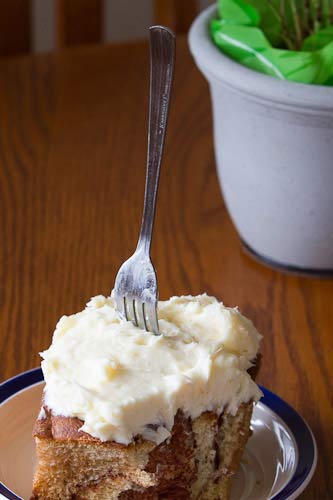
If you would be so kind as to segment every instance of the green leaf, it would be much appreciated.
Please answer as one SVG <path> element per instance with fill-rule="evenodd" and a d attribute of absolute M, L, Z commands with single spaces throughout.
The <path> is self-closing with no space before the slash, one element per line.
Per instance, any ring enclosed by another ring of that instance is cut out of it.
<path fill-rule="evenodd" d="M 282 20 L 279 14 L 279 10 L 280 0 L 248 0 L 248 3 L 252 5 L 258 12 L 261 20 L 260 23 L 260 27 L 264 30 L 265 34 L 273 46 L 279 46 L 283 44 L 283 39 L 281 35 L 282 29 Z"/>
<path fill-rule="evenodd" d="M 243 0 L 218 0 L 218 11 L 221 18 L 224 23 L 229 24 L 235 24 L 253 26 L 258 26 L 260 22 L 260 16 L 257 10 L 253 7 L 247 2 Z"/>
<path fill-rule="evenodd" d="M 261 30 L 255 27 L 231 25 L 224 24 L 217 20 L 214 20 L 211 25 L 211 32 L 213 39 L 218 47 L 226 54 L 233 59 L 252 69 L 280 78 L 284 78 L 282 74 L 277 67 L 273 66 L 269 59 L 271 45 Z"/>
<path fill-rule="evenodd" d="M 333 41 L 333 25 L 328 27 L 320 30 L 316 33 L 312 35 L 305 39 L 302 48 L 303 51 L 312 51 L 317 50 L 322 48 L 329 43 Z M 333 65 L 333 60 L 332 63 Z"/>
<path fill-rule="evenodd" d="M 272 46 L 270 41 L 261 28 L 255 26 L 232 24 L 228 24 L 221 20 L 214 19 L 211 23 L 211 35 L 216 45 L 227 55 L 247 67 L 260 72 L 283 79 L 305 83 L 310 83 L 326 85 L 333 85 L 333 27 L 326 28 L 317 33 L 318 37 L 315 42 L 312 37 L 308 39 L 307 46 L 312 48 L 319 47 L 319 50 L 296 51 L 279 49 Z"/>
<path fill-rule="evenodd" d="M 212 20 L 211 29 L 214 38 L 218 43 L 221 39 L 222 43 L 226 42 L 239 47 L 240 50 L 260 50 L 266 47 L 272 47 L 262 31 L 258 28 L 249 26 L 244 26 L 224 24 L 219 20 Z"/>
<path fill-rule="evenodd" d="M 321 54 L 313 52 L 307 52 L 287 51 L 279 49 L 272 49 L 270 50 L 269 59 L 270 61 L 284 76 L 286 80 L 305 83 L 324 83 L 330 75 L 327 66 L 322 66 L 323 59 Z"/>

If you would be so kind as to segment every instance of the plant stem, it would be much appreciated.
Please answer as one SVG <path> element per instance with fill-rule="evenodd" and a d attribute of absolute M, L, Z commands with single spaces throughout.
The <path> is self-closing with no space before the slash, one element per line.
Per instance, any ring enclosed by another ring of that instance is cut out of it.
<path fill-rule="evenodd" d="M 267 0 L 271 10 L 280 24 L 281 28 L 280 36 L 282 44 L 290 50 L 300 50 L 305 38 L 315 33 L 319 30 L 328 26 L 333 26 L 333 0 Z"/>
<path fill-rule="evenodd" d="M 290 0 L 290 6 L 292 18 L 294 24 L 296 39 L 296 47 L 299 49 L 301 46 L 303 38 L 302 33 L 301 23 L 300 21 L 299 14 L 295 0 Z"/>

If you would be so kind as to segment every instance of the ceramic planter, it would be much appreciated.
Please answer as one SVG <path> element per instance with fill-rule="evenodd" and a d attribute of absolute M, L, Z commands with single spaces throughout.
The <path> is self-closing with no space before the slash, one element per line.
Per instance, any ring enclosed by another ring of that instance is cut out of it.
<path fill-rule="evenodd" d="M 189 36 L 190 49 L 198 66 L 209 82 L 212 100 L 215 150 L 218 174 L 226 205 L 243 242 L 250 251 L 272 265 L 302 272 L 333 273 L 333 87 L 301 84 L 279 80 L 248 69 L 225 56 L 214 46 L 209 34 L 209 22 L 217 14 L 214 6 L 202 12 L 192 25 Z"/>

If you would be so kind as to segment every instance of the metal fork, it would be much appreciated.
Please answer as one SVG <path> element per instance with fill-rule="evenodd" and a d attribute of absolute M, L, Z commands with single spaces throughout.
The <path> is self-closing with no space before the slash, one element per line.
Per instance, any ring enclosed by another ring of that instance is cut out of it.
<path fill-rule="evenodd" d="M 150 258 L 150 250 L 160 169 L 166 129 L 175 57 L 175 36 L 169 29 L 162 26 L 151 26 L 150 31 L 150 96 L 146 177 L 143 216 L 139 239 L 135 253 L 121 265 L 116 278 L 113 295 L 115 299 L 117 311 L 125 318 L 141 328 L 159 335 L 157 312 L 158 292 L 156 273 Z"/>

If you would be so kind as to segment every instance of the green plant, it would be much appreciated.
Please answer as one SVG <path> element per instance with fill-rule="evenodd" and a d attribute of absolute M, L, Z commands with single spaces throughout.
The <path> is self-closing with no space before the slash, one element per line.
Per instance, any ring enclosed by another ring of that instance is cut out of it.
<path fill-rule="evenodd" d="M 304 40 L 320 31 L 333 25 L 333 0 L 264 0 L 268 5 L 281 28 L 280 36 L 282 44 L 287 48 L 291 50 L 300 50 L 303 46 Z M 330 29 L 328 34 L 332 41 L 333 34 Z M 253 4 L 263 3 L 255 0 Z"/>
<path fill-rule="evenodd" d="M 310 83 L 322 85 L 333 85 L 333 0 L 217 0 L 218 16 L 212 19 L 210 28 L 212 39 L 219 49 L 231 58 L 252 69 L 279 78 L 304 83 Z"/>

